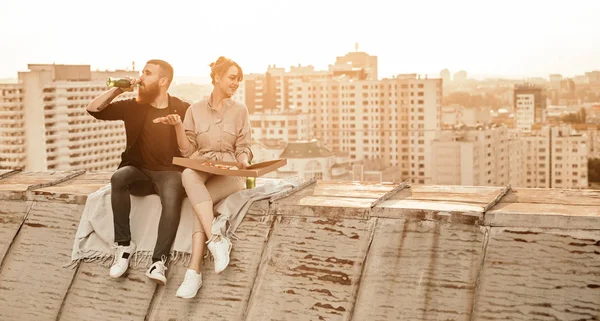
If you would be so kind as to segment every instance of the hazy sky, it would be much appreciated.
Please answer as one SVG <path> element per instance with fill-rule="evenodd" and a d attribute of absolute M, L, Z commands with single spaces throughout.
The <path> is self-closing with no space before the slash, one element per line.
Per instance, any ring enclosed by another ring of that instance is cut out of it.
<path fill-rule="evenodd" d="M 378 56 L 380 77 L 411 72 L 438 76 L 440 69 L 447 68 L 453 73 L 462 68 L 475 75 L 545 76 L 549 73 L 560 73 L 569 76 L 600 68 L 600 0 L 545 1 L 529 0 L 455 0 L 451 1 L 351 0 L 257 0 L 203 1 L 181 0 L 159 1 L 149 0 L 93 1 L 71 0 L 0 0 L 0 78 L 15 78 L 17 70 L 26 70 L 27 63 L 91 64 L 93 69 L 125 68 L 135 61 L 139 70 L 147 59 L 158 58 L 172 62 L 177 76 L 207 76 L 209 63 L 223 54 L 241 63 L 245 73 L 253 72 L 262 73 L 270 63 L 285 67 L 301 64 L 323 69 L 335 61 L 335 57 L 354 50 L 354 43 L 359 42 L 359 50 Z"/>

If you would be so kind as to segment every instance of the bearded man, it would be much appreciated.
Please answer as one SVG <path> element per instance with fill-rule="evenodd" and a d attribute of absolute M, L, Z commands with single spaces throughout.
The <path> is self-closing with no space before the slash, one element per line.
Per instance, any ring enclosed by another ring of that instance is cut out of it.
<path fill-rule="evenodd" d="M 94 117 L 101 120 L 118 120 L 124 122 L 127 143 L 125 151 L 121 155 L 121 162 L 111 179 L 111 201 L 113 213 L 115 243 L 116 251 L 109 275 L 114 278 L 122 276 L 127 270 L 131 256 L 135 253 L 136 245 L 131 241 L 130 220 L 130 195 L 143 196 L 157 193 L 162 203 L 162 210 L 158 228 L 157 238 L 152 259 L 153 263 L 145 275 L 160 284 L 166 284 L 165 265 L 177 232 L 182 204 L 185 194 L 181 178 L 182 168 L 172 164 L 173 157 L 181 157 L 174 128 L 153 122 L 152 120 L 172 114 L 178 114 L 183 119 L 190 104 L 166 93 L 174 76 L 173 66 L 162 60 L 150 60 L 146 64 L 139 79 L 130 78 L 131 88 L 112 88 L 95 98 L 85 109 Z M 137 98 L 112 102 L 118 96 L 124 92 L 133 90 L 134 86 L 138 86 Z"/>

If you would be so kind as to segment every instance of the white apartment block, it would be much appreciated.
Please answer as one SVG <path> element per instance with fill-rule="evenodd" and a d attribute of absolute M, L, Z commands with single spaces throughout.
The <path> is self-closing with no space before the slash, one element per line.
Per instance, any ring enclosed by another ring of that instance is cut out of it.
<path fill-rule="evenodd" d="M 508 136 L 508 131 L 506 127 L 484 128 L 462 127 L 464 128 L 439 131 L 436 138 L 432 143 L 432 152 L 431 156 L 432 168 L 432 183 L 443 185 L 490 186 L 496 186 L 507 185 L 510 181 L 510 152 Z"/>
<path fill-rule="evenodd" d="M 535 129 L 531 134 L 521 136 L 523 151 L 522 157 L 524 165 L 523 170 L 524 187 L 541 188 L 554 188 L 579 189 L 588 187 L 588 178 L 587 163 L 588 159 L 587 136 L 578 133 L 569 126 L 545 126 L 539 129 Z"/>
<path fill-rule="evenodd" d="M 377 57 L 368 55 L 367 53 L 357 51 L 336 58 L 336 63 L 329 66 L 329 70 L 316 70 L 312 65 L 304 66 L 300 65 L 290 67 L 289 72 L 284 68 L 269 65 L 265 74 L 250 74 L 244 76 L 246 104 L 251 113 L 258 112 L 262 112 L 271 109 L 275 109 L 281 111 L 294 107 L 291 97 L 290 91 L 296 84 L 309 81 L 329 80 L 344 76 L 354 79 L 363 80 L 377 80 Z"/>
<path fill-rule="evenodd" d="M 534 112 L 534 94 L 522 94 L 517 96 L 516 100 L 515 111 L 516 127 L 523 131 L 531 131 L 531 126 L 535 123 Z"/>
<path fill-rule="evenodd" d="M 404 180 L 409 179 L 416 183 L 427 184 L 431 182 L 430 143 L 435 136 L 436 130 L 440 128 L 441 113 L 442 83 L 441 79 L 422 79 L 413 74 L 382 80 L 357 80 L 346 77 L 327 80 L 317 80 L 296 83 L 289 93 L 290 103 L 303 112 L 311 115 L 315 138 L 333 150 L 349 153 L 351 162 L 380 159 L 389 166 L 398 167 Z"/>
<path fill-rule="evenodd" d="M 5 169 L 22 168 L 33 171 L 86 169 L 91 170 L 114 170 L 118 164 L 125 145 L 125 134 L 122 122 L 108 122 L 96 120 L 87 113 L 85 108 L 92 99 L 106 90 L 106 77 L 111 76 L 139 76 L 137 71 L 102 71 L 92 72 L 89 65 L 49 65 L 31 64 L 27 72 L 19 72 L 18 84 L 2 85 L 3 97 L 0 101 L 0 112 L 10 114 L 10 118 L 4 117 L 0 120 L 0 137 L 9 144 L 2 143 L 0 168 Z M 119 99 L 134 97 L 134 92 L 120 95 Z M 13 146 L 18 143 L 22 144 L 17 149 Z"/>
<path fill-rule="evenodd" d="M 546 111 L 546 98 L 543 89 L 530 84 L 526 84 L 524 85 L 515 85 L 513 97 L 516 125 L 516 127 L 521 131 L 526 132 L 530 131 L 533 125 L 544 121 L 544 114 Z"/>
<path fill-rule="evenodd" d="M 25 125 L 23 99 L 23 87 L 19 84 L 0 84 L 0 169 L 15 169 L 23 166 L 27 158 L 25 142 L 26 142 Z"/>
<path fill-rule="evenodd" d="M 252 138 L 257 141 L 266 140 L 281 140 L 286 142 L 302 140 L 308 140 L 313 137 L 313 133 L 310 115 L 295 109 L 281 112 L 275 111 L 263 113 L 255 113 L 250 115 L 250 120 L 252 131 Z"/>

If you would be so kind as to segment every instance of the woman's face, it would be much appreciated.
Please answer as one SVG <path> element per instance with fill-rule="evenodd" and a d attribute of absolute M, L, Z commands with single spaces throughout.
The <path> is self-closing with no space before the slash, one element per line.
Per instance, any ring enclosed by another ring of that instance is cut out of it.
<path fill-rule="evenodd" d="M 239 79 L 240 77 L 238 68 L 235 66 L 230 66 L 226 72 L 221 75 L 217 81 L 217 85 L 226 98 L 230 98 L 235 92 L 239 86 Z"/>

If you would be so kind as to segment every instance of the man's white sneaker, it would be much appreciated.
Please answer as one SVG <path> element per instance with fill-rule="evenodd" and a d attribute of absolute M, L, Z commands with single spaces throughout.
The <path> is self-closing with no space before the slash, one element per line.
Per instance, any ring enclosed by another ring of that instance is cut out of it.
<path fill-rule="evenodd" d="M 166 266 L 165 266 L 163 261 L 157 261 L 152 264 L 145 274 L 147 277 L 153 280 L 157 283 L 162 285 L 166 285 L 167 281 L 165 274 L 165 270 L 167 270 Z"/>
<path fill-rule="evenodd" d="M 176 293 L 176 297 L 186 299 L 190 299 L 195 297 L 198 291 L 202 285 L 202 273 L 197 274 L 195 270 L 187 269 L 184 280 L 178 289 Z"/>
<path fill-rule="evenodd" d="M 219 274 L 227 267 L 230 261 L 230 253 L 232 248 L 232 244 L 228 239 L 224 237 L 220 237 L 220 241 L 216 241 L 217 237 L 213 236 L 209 242 L 207 246 L 211 253 L 214 259 L 215 267 L 215 273 Z"/>
<path fill-rule="evenodd" d="M 125 246 L 117 245 L 113 261 L 110 268 L 109 275 L 114 278 L 121 277 L 127 270 L 129 266 L 129 261 L 131 257 L 134 253 L 136 249 L 136 245 L 130 240 L 130 246 Z"/>

